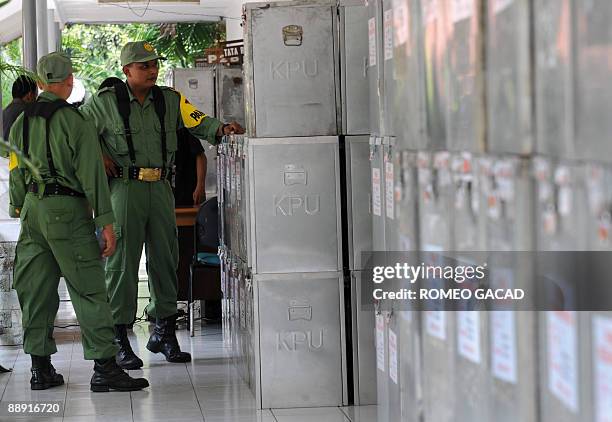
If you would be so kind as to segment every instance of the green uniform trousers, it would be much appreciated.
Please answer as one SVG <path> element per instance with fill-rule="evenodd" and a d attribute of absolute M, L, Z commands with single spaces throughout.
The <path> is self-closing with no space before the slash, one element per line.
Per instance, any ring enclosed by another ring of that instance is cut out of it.
<path fill-rule="evenodd" d="M 41 356 L 51 355 L 57 351 L 53 335 L 53 327 L 59 304 L 58 286 L 60 277 L 64 276 L 75 312 L 80 325 L 85 359 L 107 358 L 115 355 L 117 348 L 113 341 L 114 331 L 104 278 L 104 272 L 100 254 L 100 246 L 96 240 L 94 223 L 86 199 L 66 196 L 39 197 L 29 192 L 26 197 L 21 213 L 21 231 L 16 250 L 14 282 L 23 314 L 24 351 L 29 354 Z"/>
<path fill-rule="evenodd" d="M 178 244 L 173 194 L 168 181 L 144 182 L 136 180 L 111 179 L 111 200 L 116 221 L 115 228 L 117 239 L 117 252 L 106 261 L 106 281 L 115 325 L 132 323 L 136 314 L 138 290 L 138 272 L 143 244 L 145 244 L 148 277 L 151 300 L 147 308 L 147 314 L 163 319 L 177 313 L 177 286 Z"/>

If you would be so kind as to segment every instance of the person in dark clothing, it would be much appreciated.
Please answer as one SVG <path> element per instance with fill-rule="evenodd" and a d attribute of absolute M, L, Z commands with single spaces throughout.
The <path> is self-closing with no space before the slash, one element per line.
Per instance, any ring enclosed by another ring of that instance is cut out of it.
<path fill-rule="evenodd" d="M 202 145 L 199 139 L 194 136 L 185 129 L 181 129 L 177 132 L 178 144 L 178 148 L 175 159 L 175 173 L 174 194 L 176 207 L 187 207 L 198 206 L 205 201 L 205 181 L 207 170 L 207 159 Z"/>
<path fill-rule="evenodd" d="M 2 112 L 2 133 L 0 133 L 0 137 L 5 140 L 8 140 L 10 129 L 17 118 L 23 111 L 28 103 L 31 103 L 35 101 L 37 97 L 37 86 L 35 81 L 31 78 L 22 74 L 14 81 L 12 88 L 12 96 L 13 100 L 9 104 Z"/>

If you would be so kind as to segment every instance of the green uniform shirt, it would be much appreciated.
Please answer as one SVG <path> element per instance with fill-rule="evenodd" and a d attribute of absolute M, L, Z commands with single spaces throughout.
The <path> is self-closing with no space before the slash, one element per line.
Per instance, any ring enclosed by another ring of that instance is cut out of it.
<path fill-rule="evenodd" d="M 95 128 L 92 121 L 76 110 L 63 107 L 53 115 L 50 122 L 50 143 L 53 161 L 58 175 L 57 181 L 52 180 L 49 169 L 45 139 L 45 120 L 41 117 L 30 118 L 29 137 L 29 154 L 31 159 L 40 170 L 43 180 L 33 180 L 29 171 L 20 165 L 15 154 L 11 154 L 10 166 L 10 203 L 9 212 L 12 217 L 18 217 L 27 192 L 27 186 L 30 182 L 39 183 L 56 183 L 84 193 L 95 214 L 95 224 L 99 227 L 114 223 L 114 218 L 111 205 L 108 183 L 101 157 L 101 152 Z M 10 143 L 23 151 L 23 113 L 13 125 L 10 135 Z M 39 97 L 40 101 L 50 102 L 59 99 L 56 95 L 44 91 Z"/>
<path fill-rule="evenodd" d="M 163 93 L 166 104 L 165 123 L 167 149 L 166 166 L 170 167 L 174 163 L 175 153 L 177 149 L 176 130 L 185 127 L 195 136 L 206 140 L 213 145 L 218 142 L 216 135 L 221 122 L 200 112 L 192 105 L 179 92 L 167 87 L 160 87 Z M 110 156 L 116 164 L 122 167 L 128 167 L 132 165 L 130 159 L 123 121 L 119 113 L 114 87 L 110 87 L 101 90 L 95 95 L 91 97 L 81 109 L 84 113 L 93 118 L 99 134 L 104 140 L 102 148 L 104 152 Z M 155 110 L 151 91 L 142 106 L 128 88 L 130 100 L 130 127 L 135 153 L 136 161 L 134 165 L 138 167 L 163 167 L 161 143 L 161 125 Z"/>

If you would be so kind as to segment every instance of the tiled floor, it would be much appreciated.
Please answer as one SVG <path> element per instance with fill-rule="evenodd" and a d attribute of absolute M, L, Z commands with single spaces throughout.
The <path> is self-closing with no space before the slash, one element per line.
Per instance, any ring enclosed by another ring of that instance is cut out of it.
<path fill-rule="evenodd" d="M 2 402 L 33 400 L 50 400 L 64 402 L 64 410 L 61 418 L 22 418 L 0 416 L 0 420 L 67 421 L 81 422 L 94 421 L 121 422 L 126 421 L 174 421 L 242 422 L 376 422 L 376 406 L 336 408 L 256 410 L 255 400 L 247 386 L 240 379 L 229 360 L 229 351 L 224 343 L 220 326 L 207 326 L 196 331 L 196 337 L 190 338 L 186 330 L 178 331 L 179 340 L 184 350 L 189 351 L 195 359 L 189 364 L 168 364 L 161 355 L 154 355 L 144 348 L 151 328 L 145 323 L 138 323 L 131 337 L 132 345 L 145 364 L 142 370 L 129 372 L 133 375 L 147 377 L 152 386 L 142 391 L 127 393 L 116 392 L 106 393 L 90 393 L 89 382 L 92 372 L 92 363 L 83 359 L 79 328 L 57 329 L 58 353 L 53 356 L 53 362 L 58 372 L 62 373 L 66 381 L 64 386 L 38 392 L 31 391 L 29 386 L 30 370 L 30 358 L 17 346 L 0 346 L 0 364 L 14 368 L 12 373 L 0 374 L 0 397 Z M 70 322 L 72 316 L 69 303 L 63 303 L 60 315 L 62 323 Z"/>

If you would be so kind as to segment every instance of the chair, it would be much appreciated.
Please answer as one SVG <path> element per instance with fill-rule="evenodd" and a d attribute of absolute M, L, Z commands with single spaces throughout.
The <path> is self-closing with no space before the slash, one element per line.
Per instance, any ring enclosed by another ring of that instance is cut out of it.
<path fill-rule="evenodd" d="M 189 323 L 190 336 L 194 336 L 194 319 L 193 304 L 194 300 L 222 300 L 220 273 L 220 261 L 217 253 L 219 245 L 218 230 L 218 207 L 217 198 L 213 197 L 204 202 L 198 211 L 194 227 L 194 254 L 190 267 L 188 297 Z"/>

